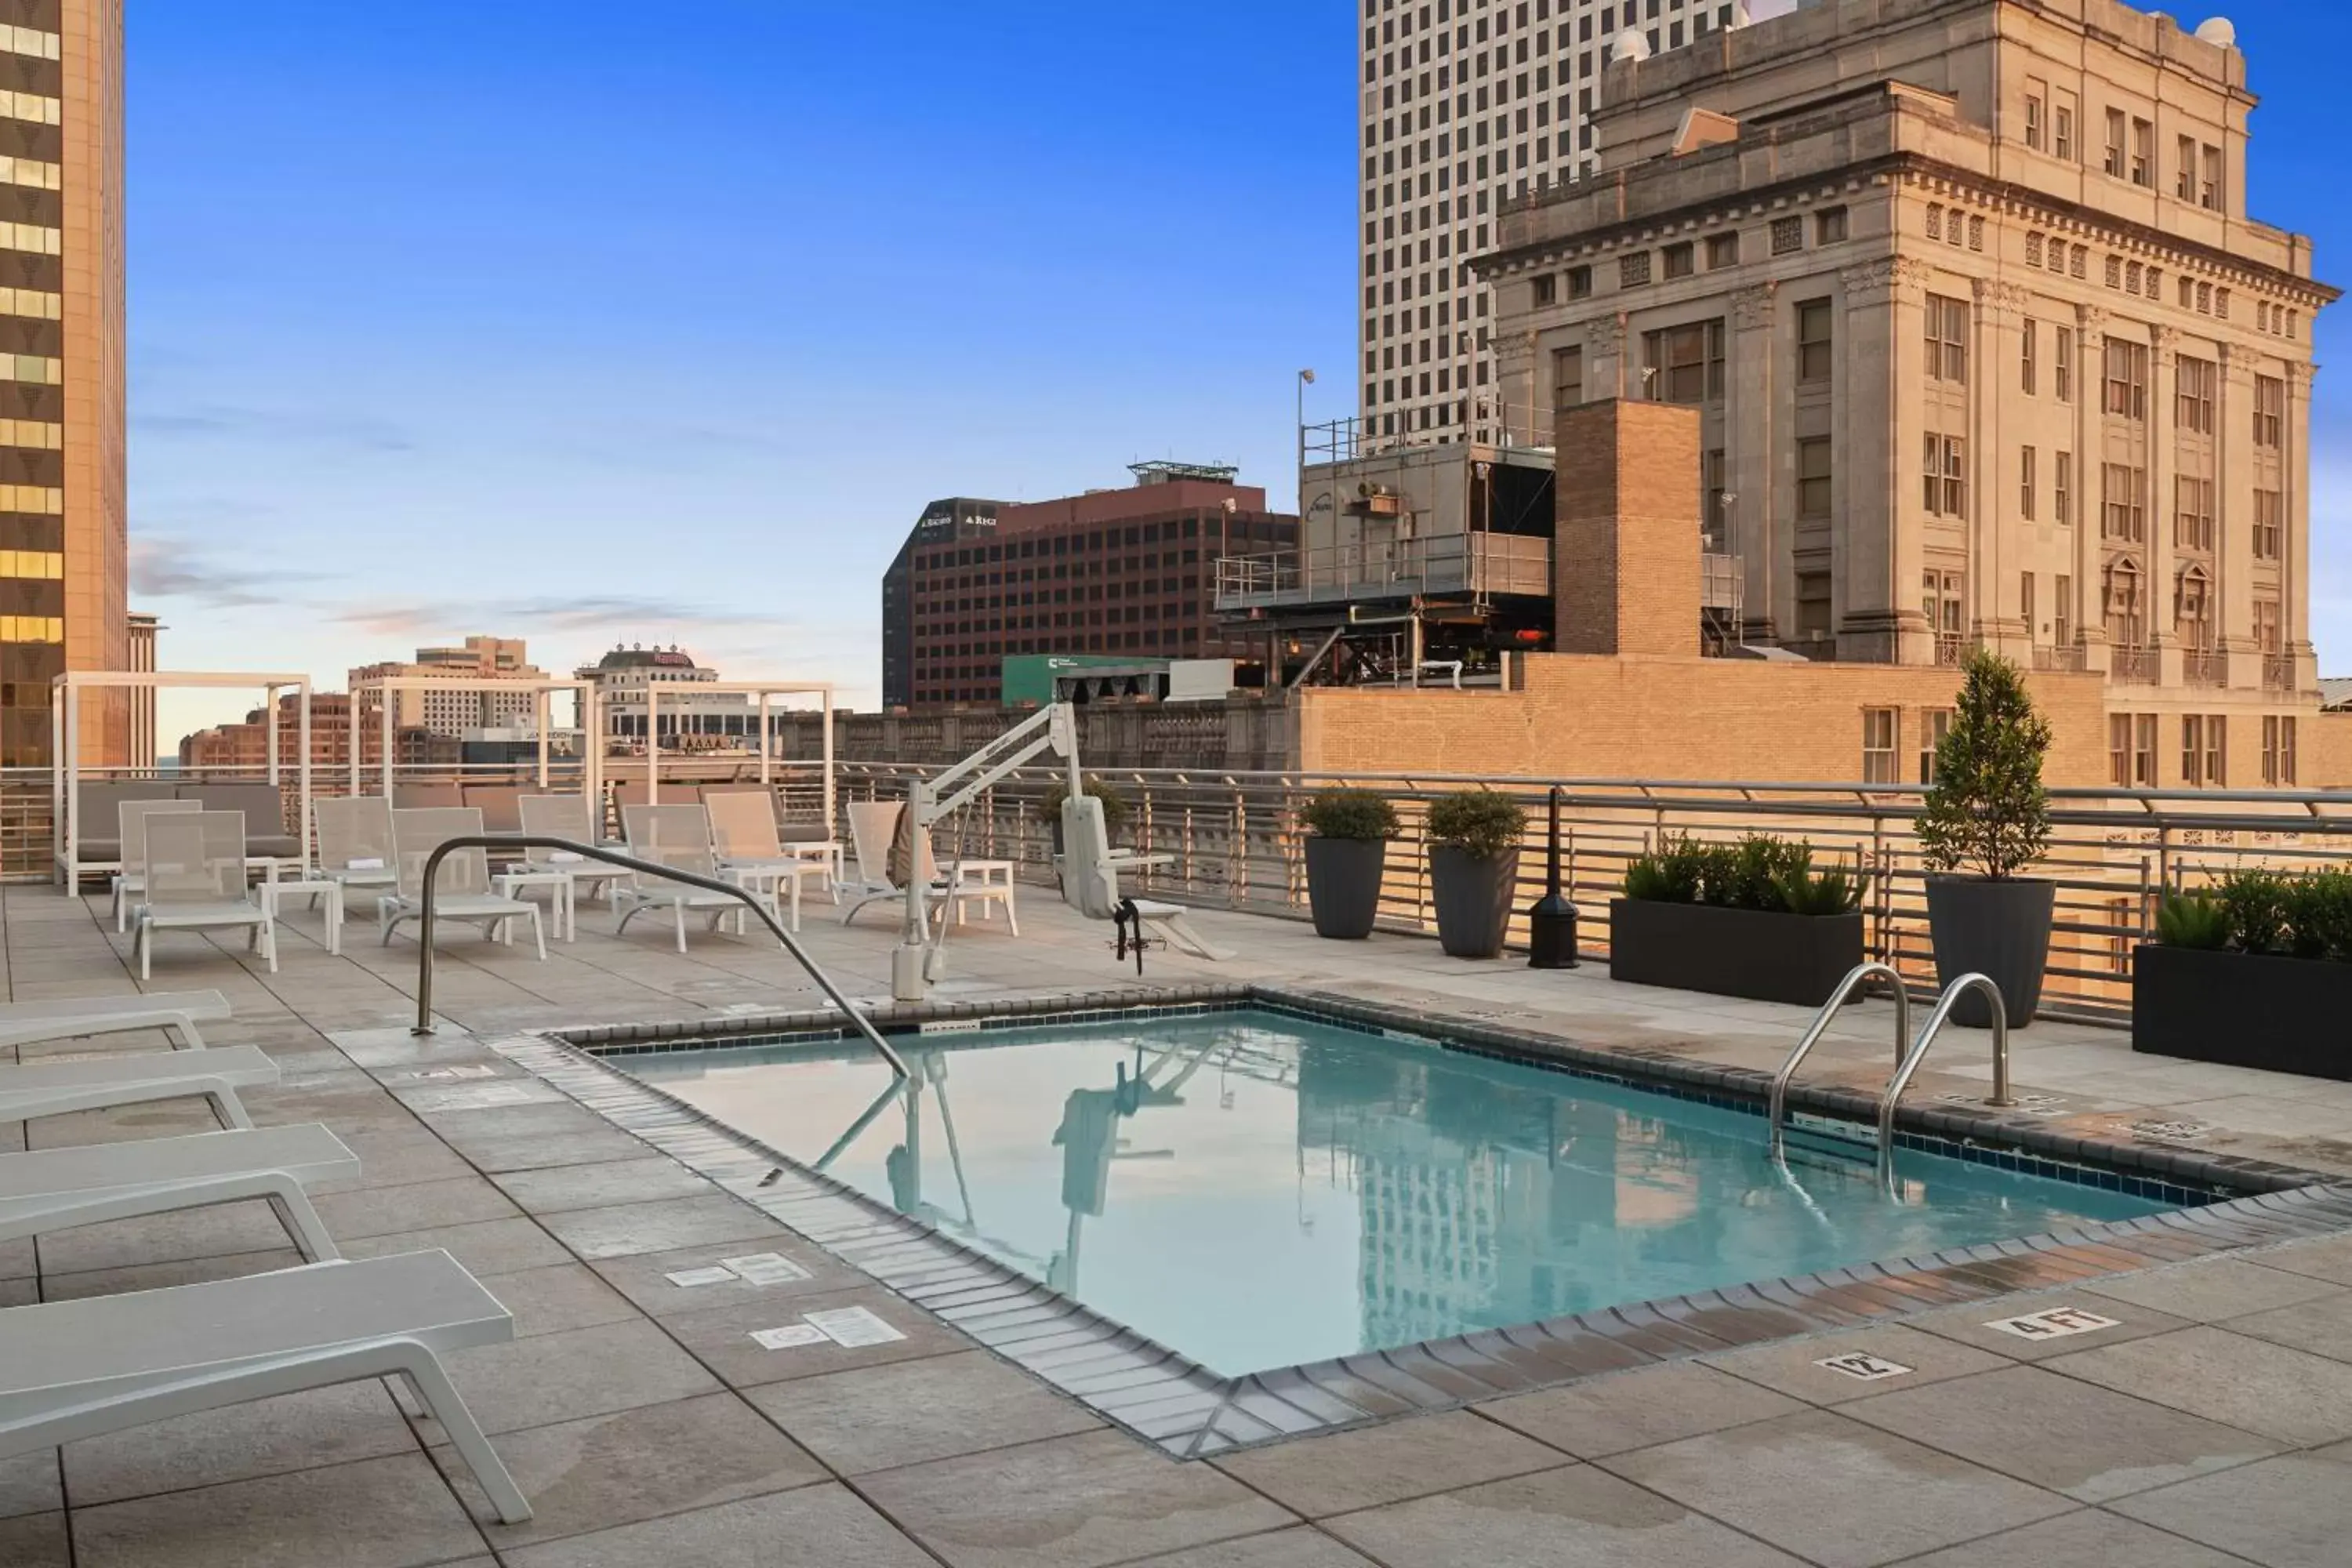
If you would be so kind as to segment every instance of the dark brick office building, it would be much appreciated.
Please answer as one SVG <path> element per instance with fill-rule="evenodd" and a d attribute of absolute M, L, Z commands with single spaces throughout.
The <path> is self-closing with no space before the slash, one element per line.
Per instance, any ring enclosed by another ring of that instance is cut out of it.
<path fill-rule="evenodd" d="M 1016 654 L 1121 654 L 1144 658 L 1234 658 L 1242 684 L 1250 684 L 1263 648 L 1225 636 L 1213 615 L 1216 560 L 1223 555 L 1265 554 L 1297 546 L 1297 519 L 1268 511 L 1263 488 L 1236 485 L 1233 469 L 1159 462 L 1133 465 L 1134 485 L 1025 505 L 959 498 L 928 506 L 883 579 L 883 691 L 886 707 L 999 702 L 1003 658 Z"/>

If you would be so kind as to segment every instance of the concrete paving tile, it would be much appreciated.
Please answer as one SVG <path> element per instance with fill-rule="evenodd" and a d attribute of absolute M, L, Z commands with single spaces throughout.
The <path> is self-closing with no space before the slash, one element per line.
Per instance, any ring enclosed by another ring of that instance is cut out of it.
<path fill-rule="evenodd" d="M 356 1182 L 331 1184 L 313 1189 L 314 1195 L 455 1179 L 475 1175 L 474 1169 L 424 1127 L 395 1130 L 370 1129 L 337 1130 L 337 1135 L 361 1161 L 361 1173 Z"/>
<path fill-rule="evenodd" d="M 514 1315 L 517 1339 L 637 1319 L 637 1310 L 583 1264 L 566 1264 L 496 1275 L 490 1292 Z"/>
<path fill-rule="evenodd" d="M 453 1447 L 437 1445 L 431 1453 L 493 1544 L 501 1551 L 693 1510 L 830 1479 L 823 1466 L 732 1394 L 724 1393 L 502 1434 L 495 1447 L 534 1510 L 534 1519 L 518 1527 L 500 1523 Z"/>
<path fill-rule="evenodd" d="M 2251 1254 L 2249 1258 L 2269 1268 L 2289 1271 L 2346 1286 L 2352 1286 L 2352 1235 L 2339 1235 L 2314 1240 L 2302 1241 Z"/>
<path fill-rule="evenodd" d="M 2246 1568 L 2243 1561 L 2102 1510 L 2087 1509 L 1906 1561 L 1901 1568 Z"/>
<path fill-rule="evenodd" d="M 483 1540 L 425 1454 L 415 1453 L 75 1510 L 73 1526 L 77 1568 L 419 1568 L 481 1553 Z"/>
<path fill-rule="evenodd" d="M 63 1506 L 58 1457 L 55 1449 L 45 1449 L 0 1460 L 0 1520 L 55 1510 Z"/>
<path fill-rule="evenodd" d="M 2288 1455 L 2126 1499 L 2114 1505 L 2118 1512 L 2273 1568 L 2342 1568 L 2352 1536 L 2352 1488 L 2342 1467 L 2310 1456 Z"/>
<path fill-rule="evenodd" d="M 76 1508 L 158 1493 L 200 1488 L 343 1462 L 415 1452 L 417 1441 L 382 1380 L 368 1380 L 164 1420 L 69 1444 L 63 1449 L 66 1480 Z"/>
<path fill-rule="evenodd" d="M 1829 1405 L 2016 1364 L 1995 1353 L 1895 1323 L 1880 1323 L 1858 1330 L 1769 1342 L 1699 1358 L 1700 1363 L 1815 1405 Z M 1865 1380 L 1819 1363 L 1861 1354 L 1909 1369 L 1885 1379 Z"/>
<path fill-rule="evenodd" d="M 1491 1402 L 1476 1407 L 1480 1414 L 1567 1453 L 1586 1458 L 1639 1448 L 1721 1428 L 1791 1414 L 1805 1407 L 1796 1401 L 1711 1368 L 1686 1362 L 1634 1370 Z"/>
<path fill-rule="evenodd" d="M 1581 1568 L 1799 1568 L 1798 1561 L 1672 1501 L 1590 1466 L 1577 1465 L 1338 1517 L 1324 1522 L 1324 1528 L 1391 1568 L 1549 1568 L 1568 1563 Z"/>
<path fill-rule="evenodd" d="M 349 1238 L 341 1247 L 347 1256 L 355 1258 L 388 1256 L 421 1250 L 445 1249 L 478 1278 L 572 1261 L 572 1256 L 531 1219 L 517 1217 Z"/>
<path fill-rule="evenodd" d="M 2202 1325 L 2156 1338 L 2084 1351 L 2047 1363 L 2053 1371 L 2298 1447 L 2312 1447 L 2352 1436 L 2352 1367 L 2309 1352 Z"/>
<path fill-rule="evenodd" d="M 290 1245 L 268 1251 L 223 1255 L 173 1262 L 46 1277 L 41 1282 L 42 1300 L 77 1300 L 246 1276 L 300 1266 L 305 1260 Z"/>
<path fill-rule="evenodd" d="M 2269 1456 L 2278 1446 L 2264 1438 L 2034 1367 L 2019 1366 L 1922 1388 L 1890 1393 L 1843 1407 L 1847 1415 L 2031 1483 L 2093 1504 Z"/>
<path fill-rule="evenodd" d="M 514 1551 L 505 1558 L 511 1568 L 937 1568 L 937 1563 L 866 1503 L 836 1484 L 773 1494 Z"/>
<path fill-rule="evenodd" d="M 756 1297 L 710 1310 L 668 1317 L 660 1321 L 670 1334 L 733 1386 L 741 1388 L 968 1351 L 974 1347 L 968 1337 L 877 1287 L 784 1298 Z M 900 1340 L 851 1349 L 828 1342 L 770 1351 L 750 1338 L 757 1331 L 796 1324 L 806 1312 L 864 1307 L 906 1336 Z"/>
<path fill-rule="evenodd" d="M 539 1222 L 580 1257 L 588 1260 L 668 1250 L 721 1241 L 782 1241 L 792 1234 L 750 1205 L 724 1192 L 708 1196 L 626 1204 L 608 1207 L 572 1210 L 545 1215 Z"/>
<path fill-rule="evenodd" d="M 2068 1510 L 2067 1500 L 1852 1420 L 1836 1411 L 1820 1409 L 1598 1460 L 1605 1468 L 1827 1568 L 1867 1568 Z"/>
<path fill-rule="evenodd" d="M 373 1236 L 516 1217 L 519 1211 L 499 1190 L 479 1176 L 467 1175 L 441 1181 L 421 1182 L 327 1195 L 315 1201 L 320 1215 L 339 1243 Z"/>
<path fill-rule="evenodd" d="M 1343 1513 L 1571 1463 L 1565 1454 L 1470 1412 L 1457 1411 L 1402 1419 L 1327 1436 L 1306 1437 L 1228 1456 L 1214 1461 L 1218 1467 L 1301 1515 L 1311 1519 Z"/>
<path fill-rule="evenodd" d="M 189 1099 L 99 1111 L 89 1111 L 40 1119 L 27 1130 L 27 1146 L 36 1149 L 88 1146 L 214 1131 L 225 1126 L 203 1100 Z"/>
<path fill-rule="evenodd" d="M 870 1279 L 795 1236 L 783 1243 L 762 1243 L 748 1247 L 723 1241 L 656 1253 L 595 1259 L 590 1267 L 641 1310 L 660 1320 L 756 1300 L 779 1303 L 801 1297 L 867 1287 Z M 757 1284 L 740 1279 L 684 1288 L 672 1282 L 667 1275 L 714 1267 L 725 1257 L 779 1253 L 809 1273 L 805 1279 Z"/>
<path fill-rule="evenodd" d="M 798 1379 L 752 1389 L 747 1395 L 761 1410 L 837 1472 L 848 1476 L 1095 1429 L 1104 1423 L 1083 1406 L 984 1351 L 970 1352 Z"/>
<path fill-rule="evenodd" d="M 0 1519 L 0 1561 L 12 1568 L 72 1568 L 73 1558 L 68 1534 L 67 1517 L 62 1511 Z"/>
<path fill-rule="evenodd" d="M 494 1433 L 542 1426 L 644 1405 L 667 1403 L 713 1392 L 720 1385 L 653 1324 L 636 1321 L 562 1331 L 457 1352 L 445 1360 L 452 1379 L 483 1429 Z"/>
<path fill-rule="evenodd" d="M 2144 1307 L 2126 1307 L 2113 1300 L 2070 1289 L 2061 1291 L 1997 1298 L 1922 1314 L 1904 1320 L 1908 1326 L 2015 1360 L 2035 1362 L 2105 1345 L 2168 1333 L 2190 1326 L 2188 1321 Z M 1995 1321 L 2062 1309 L 2077 1310 L 2113 1320 L 2112 1325 L 2077 1335 L 2039 1340 L 2025 1338 L 1989 1326 Z"/>
<path fill-rule="evenodd" d="M 268 1204 L 256 1199 L 46 1232 L 36 1240 L 43 1274 L 76 1273 L 268 1249 L 289 1245 L 291 1237 Z"/>
<path fill-rule="evenodd" d="M 495 1180 L 517 1205 L 534 1215 L 715 1194 L 719 1190 L 709 1182 L 667 1156 L 533 1171 L 501 1173 Z"/>
<path fill-rule="evenodd" d="M 1208 1466 L 1180 1464 L 1119 1433 L 1103 1431 L 938 1461 L 868 1476 L 861 1489 L 911 1534 L 956 1568 L 1089 1568 L 1228 1538 L 1256 1534 L 1296 1521 L 1291 1515 Z"/>
<path fill-rule="evenodd" d="M 2230 1320 L 2225 1326 L 2231 1332 L 2242 1334 L 2302 1350 L 2339 1362 L 2352 1363 L 2352 1291 L 2339 1291 L 2325 1298 Z"/>
<path fill-rule="evenodd" d="M 1130 1568 L 1375 1568 L 1370 1561 L 1312 1527 L 1294 1527 L 1255 1536 L 1216 1542 L 1138 1561 Z"/>
<path fill-rule="evenodd" d="M 2213 1322 L 2316 1299 L 2337 1292 L 2338 1287 L 2303 1275 L 2264 1267 L 2257 1261 L 2221 1256 L 2158 1269 L 2089 1281 L 2079 1288 L 2087 1293 L 2152 1309 L 2186 1321 Z"/>

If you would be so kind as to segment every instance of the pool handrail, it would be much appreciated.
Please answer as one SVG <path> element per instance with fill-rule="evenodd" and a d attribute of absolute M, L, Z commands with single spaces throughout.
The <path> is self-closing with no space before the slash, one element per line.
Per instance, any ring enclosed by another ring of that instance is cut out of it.
<path fill-rule="evenodd" d="M 1961 997 L 1971 990 L 1981 992 L 1990 1003 L 1993 1063 L 1992 1094 L 1986 1104 L 2003 1108 L 2014 1105 L 2010 1084 L 2009 1036 L 2005 1002 L 1996 982 L 1982 973 L 1970 973 L 1955 979 L 1945 990 L 1918 1040 L 1890 1081 L 1878 1109 L 1878 1159 L 1881 1176 L 1891 1187 L 1894 1178 L 1894 1126 L 1897 1103 Z"/>
<path fill-rule="evenodd" d="M 1769 1090 L 1768 1121 L 1770 1153 L 1775 1159 L 1783 1158 L 1787 1090 L 1796 1070 L 1818 1043 L 1838 1014 L 1869 980 L 1881 977 L 1889 984 L 1895 1005 L 1895 1058 L 1898 1076 L 1905 1062 L 1909 1042 L 1909 999 L 1900 973 L 1889 963 L 1867 961 L 1850 971 L 1817 1013 L 1811 1026 L 1776 1075 Z"/>

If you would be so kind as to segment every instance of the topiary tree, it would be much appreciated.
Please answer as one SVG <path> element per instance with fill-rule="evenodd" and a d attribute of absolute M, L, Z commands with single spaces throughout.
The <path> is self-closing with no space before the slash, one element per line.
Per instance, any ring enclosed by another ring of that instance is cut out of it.
<path fill-rule="evenodd" d="M 1937 779 L 1916 824 L 1926 859 L 1932 868 L 1948 873 L 1971 865 L 1988 880 L 2008 880 L 2041 857 L 2051 837 L 2048 801 L 2041 773 L 2051 741 L 2050 726 L 2035 710 L 2017 665 L 1981 647 L 1969 658 L 1954 721 L 1937 751 Z"/>

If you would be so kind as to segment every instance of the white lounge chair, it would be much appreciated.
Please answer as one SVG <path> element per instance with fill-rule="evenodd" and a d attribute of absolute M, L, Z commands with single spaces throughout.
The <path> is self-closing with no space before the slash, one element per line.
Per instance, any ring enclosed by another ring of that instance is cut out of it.
<path fill-rule="evenodd" d="M 396 891 L 397 885 L 390 802 L 383 795 L 322 797 L 313 801 L 320 878 L 341 884 L 347 912 L 357 896 Z"/>
<path fill-rule="evenodd" d="M 133 897 L 145 891 L 146 847 L 145 820 L 152 814 L 189 813 L 203 809 L 202 802 L 192 799 L 133 799 L 118 803 L 121 868 L 110 879 L 111 910 L 119 933 L 125 931 Z"/>
<path fill-rule="evenodd" d="M 0 1154 L 0 1241 L 110 1221 L 256 1198 L 269 1199 L 310 1263 L 341 1256 L 306 1193 L 310 1184 L 356 1178 L 360 1163 L 346 1146 L 322 1124 L 300 1124 Z"/>
<path fill-rule="evenodd" d="M 164 930 L 246 929 L 250 951 L 259 949 L 272 974 L 278 969 L 274 917 L 269 907 L 251 897 L 247 882 L 245 819 L 240 812 L 151 813 L 145 822 L 148 858 L 144 900 L 134 909 L 135 942 L 142 981 L 150 977 L 155 933 Z"/>
<path fill-rule="evenodd" d="M 1062 807 L 1065 849 L 1064 900 L 1091 921 L 1117 921 L 1123 908 L 1177 949 L 1209 961 L 1224 961 L 1231 953 L 1208 942 L 1191 927 L 1183 906 L 1157 901 L 1122 900 L 1100 801 L 1082 794 L 1073 794 Z"/>
<path fill-rule="evenodd" d="M 225 1021 L 231 1016 L 228 1003 L 217 991 L 160 993 L 0 1004 L 0 1050 L 36 1043 L 161 1028 L 185 1048 L 203 1049 L 205 1044 L 196 1027 L 197 1023 Z"/>
<path fill-rule="evenodd" d="M 320 1264 L 224 1280 L 0 1310 L 0 1459 L 146 1424 L 297 1392 L 395 1374 L 405 1378 L 422 1406 L 437 1419 L 504 1522 L 524 1523 L 532 1511 L 451 1383 L 439 1357 L 448 1352 L 511 1340 L 512 1315 L 445 1250 Z"/>
<path fill-rule="evenodd" d="M 904 803 L 892 802 L 849 803 L 853 853 L 857 866 L 857 883 L 843 921 L 845 925 L 868 903 L 905 899 L 906 888 L 892 876 L 891 858 L 904 824 Z M 926 835 L 916 862 L 929 877 L 926 891 L 944 921 L 951 905 L 954 917 L 961 923 L 966 904 L 980 903 L 984 918 L 990 903 L 1003 908 L 1013 935 L 1019 934 L 1013 880 L 1013 863 L 1006 860 L 963 860 L 942 875 Z"/>
<path fill-rule="evenodd" d="M 520 820 L 524 834 L 562 838 L 592 847 L 603 847 L 601 835 L 593 824 L 586 798 L 577 795 L 523 795 L 519 801 Z M 634 878 L 629 871 L 564 851 L 533 848 L 524 850 L 525 868 L 537 872 L 563 871 L 572 879 L 575 899 L 583 894 L 593 899 L 601 889 L 609 900 L 611 889 Z"/>
<path fill-rule="evenodd" d="M 277 1062 L 256 1046 L 243 1045 L 205 1049 L 146 1052 L 0 1066 L 0 1122 L 197 1096 L 210 1100 L 222 1119 L 239 1129 L 253 1125 L 236 1092 L 239 1089 L 275 1084 L 280 1076 Z"/>
<path fill-rule="evenodd" d="M 766 889 L 772 895 L 779 884 L 790 883 L 790 930 L 800 931 L 801 884 L 805 879 L 830 879 L 830 865 L 826 858 L 809 858 L 787 853 L 781 839 L 771 795 L 764 791 L 711 791 L 704 799 L 715 858 L 724 875 L 751 888 Z M 812 845 L 813 850 L 830 850 L 828 846 Z"/>
<path fill-rule="evenodd" d="M 700 805 L 624 805 L 622 811 L 629 853 L 635 858 L 701 877 L 725 879 L 711 845 L 708 813 Z M 689 911 L 706 916 L 712 931 L 731 915 L 739 936 L 747 930 L 748 914 L 743 901 L 720 892 L 683 883 L 639 879 L 613 889 L 616 937 L 623 933 L 635 915 L 648 910 L 668 910 L 674 928 L 677 951 L 687 952 L 686 920 Z M 746 889 L 775 913 L 773 894 L 751 888 Z"/>
<path fill-rule="evenodd" d="M 382 941 L 387 945 L 399 924 L 422 916 L 425 868 L 433 852 L 450 840 L 481 835 L 481 811 L 467 807 L 396 808 L 392 812 L 396 891 L 378 900 Z M 488 941 L 504 936 L 513 921 L 527 919 L 533 931 L 539 960 L 548 958 L 540 905 L 528 900 L 500 896 L 491 889 L 491 873 L 485 849 L 476 847 L 453 850 L 443 858 L 436 872 L 434 905 L 436 922 L 452 921 L 480 926 Z"/>

